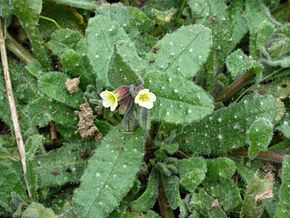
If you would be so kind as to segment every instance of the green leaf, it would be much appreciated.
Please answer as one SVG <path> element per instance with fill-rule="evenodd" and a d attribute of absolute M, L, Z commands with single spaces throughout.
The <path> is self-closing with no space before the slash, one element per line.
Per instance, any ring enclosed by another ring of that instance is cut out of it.
<path fill-rule="evenodd" d="M 13 211 L 12 205 L 10 204 L 11 198 L 11 193 L 14 192 L 18 194 L 19 196 L 25 200 L 28 200 L 24 186 L 21 180 L 21 177 L 15 169 L 9 164 L 2 161 L 0 163 L 0 170 L 1 174 L 0 181 L 0 195 L 1 197 L 0 202 L 0 206 L 4 208 L 7 212 L 12 213 Z"/>
<path fill-rule="evenodd" d="M 241 206 L 242 200 L 240 194 L 240 190 L 238 186 L 232 181 L 234 180 L 228 179 L 230 180 L 225 180 L 224 179 L 222 183 L 216 182 L 209 182 L 203 183 L 204 186 L 206 190 L 213 198 L 217 199 L 220 205 L 226 213 L 237 211 L 238 211 L 240 204 Z"/>
<path fill-rule="evenodd" d="M 49 218 L 57 218 L 57 217 L 51 209 L 47 208 L 46 208 L 41 204 L 33 202 L 32 202 L 23 213 L 22 216 L 22 218 L 40 218 L 44 217 Z"/>
<path fill-rule="evenodd" d="M 165 122 L 181 124 L 184 123 L 189 123 L 195 120 L 201 119 L 208 114 L 212 112 L 213 108 L 213 104 L 212 100 L 204 90 L 200 87 L 196 85 L 192 82 L 187 80 L 180 75 L 176 75 L 172 74 L 168 75 L 159 73 L 151 72 L 144 79 L 144 87 L 149 89 L 157 96 L 157 101 L 154 106 L 152 110 L 150 111 L 150 115 L 153 120 L 165 121 Z"/>
<path fill-rule="evenodd" d="M 272 36 L 275 31 L 275 28 L 273 24 L 268 21 L 264 21 L 261 25 L 260 23 L 260 29 L 258 33 L 257 34 L 256 45 L 258 49 L 262 49 L 265 48 L 266 44 Z"/>
<path fill-rule="evenodd" d="M 192 158 L 181 160 L 178 163 L 178 168 L 181 180 L 180 181 L 181 185 L 187 190 L 191 192 L 192 192 L 196 189 L 198 185 L 202 183 L 202 182 L 205 178 L 207 170 L 207 165 L 206 160 L 200 157 L 192 157 Z"/>
<path fill-rule="evenodd" d="M 184 26 L 178 29 L 174 32 L 166 35 L 154 46 L 153 51 L 148 58 L 150 59 L 151 64 L 150 69 L 154 70 L 158 70 L 161 72 L 169 75 L 178 74 L 184 75 L 183 76 L 188 79 L 192 79 L 195 74 L 199 71 L 207 59 L 212 43 L 211 34 L 211 30 L 201 25 L 192 25 L 190 26 Z"/>
<path fill-rule="evenodd" d="M 152 36 L 147 33 L 153 25 L 152 20 L 147 17 L 144 12 L 135 7 L 126 7 L 120 3 L 115 4 L 103 4 L 99 7 L 97 7 L 96 14 L 109 18 L 113 21 L 117 22 L 120 26 L 124 28 L 130 38 L 135 44 L 137 50 L 139 54 L 143 56 L 150 51 L 151 47 L 155 44 L 155 40 Z"/>
<path fill-rule="evenodd" d="M 127 41 L 121 41 L 116 44 L 111 60 L 109 64 L 109 67 L 107 75 L 108 76 L 108 80 L 112 87 L 117 88 L 121 86 L 135 84 L 133 85 L 138 85 L 143 84 L 139 75 L 143 70 L 141 66 L 141 61 L 137 54 L 137 53 L 133 44 Z"/>
<path fill-rule="evenodd" d="M 289 139 L 290 139 L 290 114 L 288 113 L 287 112 L 284 118 L 283 117 L 281 124 L 275 128 L 277 129 L 277 130 L 283 133 L 283 135 Z"/>
<path fill-rule="evenodd" d="M 67 49 L 72 49 L 77 51 L 83 53 L 86 51 L 86 47 L 85 42 L 80 32 L 75 30 L 67 29 L 59 29 L 61 30 L 56 30 L 51 36 L 51 38 L 47 44 L 48 48 L 52 51 L 53 54 L 58 56 L 59 58 Z"/>
<path fill-rule="evenodd" d="M 236 166 L 234 161 L 229 158 L 225 157 L 219 157 L 215 159 L 209 159 L 207 162 L 208 169 L 207 174 L 207 176 L 211 179 L 216 180 L 220 180 L 229 179 L 233 176 L 236 171 Z"/>
<path fill-rule="evenodd" d="M 34 126 L 44 127 L 45 126 L 51 121 L 55 121 L 55 122 L 63 125 L 72 126 L 76 126 L 77 122 L 77 118 L 74 112 L 74 110 L 69 107 L 51 99 L 47 97 L 40 97 L 31 102 L 23 108 L 25 115 L 29 118 L 29 122 Z"/>
<path fill-rule="evenodd" d="M 152 26 L 152 22 L 144 13 L 144 12 L 134 7 L 126 7 L 121 3 L 118 3 L 114 4 L 103 4 L 99 7 L 97 7 L 96 12 L 97 15 L 101 15 L 105 17 L 109 17 L 112 21 L 119 23 L 119 25 L 123 27 L 129 35 L 133 34 L 133 32 L 137 30 L 142 31 L 146 31 Z"/>
<path fill-rule="evenodd" d="M 181 198 L 179 190 L 180 184 L 180 180 L 177 176 L 173 175 L 169 177 L 165 176 L 166 175 L 161 175 L 162 182 L 164 189 L 165 194 L 167 198 L 169 205 L 172 209 L 176 209 L 177 208 L 183 203 Z"/>
<path fill-rule="evenodd" d="M 267 27 L 271 24 L 278 24 L 278 22 L 274 20 L 269 11 L 269 10 L 262 1 L 257 1 L 247 0 L 245 6 L 246 18 L 248 26 L 250 33 L 250 53 L 256 60 L 259 56 L 259 54 L 257 46 L 257 35 L 266 23 L 267 21 Z M 260 36 L 265 36 L 267 37 L 268 33 L 265 35 L 262 33 L 260 33 Z M 259 38 L 258 45 L 260 45 L 261 39 L 263 38 Z M 268 29 L 266 32 L 269 32 Z M 266 31 L 262 30 L 262 32 Z"/>
<path fill-rule="evenodd" d="M 81 176 L 87 164 L 87 159 L 89 156 L 92 149 L 95 148 L 95 145 L 91 143 L 85 143 L 76 142 L 63 145 L 61 148 L 53 150 L 44 155 L 36 156 L 35 161 L 35 167 L 37 172 L 38 178 L 39 188 L 52 187 L 56 187 L 64 185 L 68 183 L 78 183 Z"/>
<path fill-rule="evenodd" d="M 62 4 L 66 5 L 70 7 L 73 7 L 87 10 L 92 11 L 94 11 L 96 8 L 96 4 L 94 0 L 54 0 L 54 2 L 58 4 Z"/>
<path fill-rule="evenodd" d="M 37 134 L 28 137 L 25 143 L 26 151 L 26 156 L 29 161 L 32 161 L 34 158 L 38 149 L 43 146 L 43 142 L 44 138 L 42 135 Z"/>
<path fill-rule="evenodd" d="M 194 205 L 194 208 L 198 211 L 199 215 L 192 217 L 203 217 L 222 218 L 227 217 L 224 211 L 219 207 L 212 207 L 212 203 L 213 203 L 215 199 L 207 193 L 204 189 L 200 188 L 197 192 L 192 194 L 191 197 L 190 201 L 190 205 Z"/>
<path fill-rule="evenodd" d="M 146 189 L 142 194 L 142 195 L 135 200 L 131 202 L 131 206 L 132 210 L 139 212 L 146 212 L 151 209 L 154 205 L 158 196 L 158 187 L 159 183 L 158 176 L 158 172 L 155 167 L 151 171 L 146 188 Z"/>
<path fill-rule="evenodd" d="M 283 162 L 282 175 L 282 184 L 280 188 L 279 199 L 279 201 L 276 212 L 276 217 L 282 218 L 286 218 L 290 216 L 290 185 L 289 187 L 290 181 L 290 157 L 288 156 L 286 156 Z"/>
<path fill-rule="evenodd" d="M 81 90 L 79 90 L 75 93 L 70 94 L 66 89 L 65 84 L 67 79 L 69 79 L 64 73 L 58 72 L 50 72 L 43 75 L 39 78 L 39 86 L 40 90 L 46 94 L 49 97 L 57 101 L 65 104 L 66 105 L 76 109 L 79 109 L 80 104 L 83 102 L 83 94 Z"/>
<path fill-rule="evenodd" d="M 114 46 L 119 40 L 126 41 L 131 41 L 123 28 L 119 26 L 119 24 L 113 21 L 108 18 L 98 15 L 93 18 L 89 20 L 87 31 L 86 29 L 87 34 L 88 56 L 93 68 L 100 80 L 104 82 L 107 86 L 111 86 L 108 80 L 108 67 L 112 57 L 113 56 Z M 128 45 L 130 49 L 129 42 Z"/>
<path fill-rule="evenodd" d="M 8 18 L 12 13 L 13 9 L 12 3 L 11 0 L 4 0 L 1 2 L 0 9 L 0 17 Z"/>
<path fill-rule="evenodd" d="M 175 142 L 180 144 L 180 149 L 185 151 L 205 153 L 218 153 L 227 152 L 234 149 L 242 147 L 247 143 L 247 137 L 246 132 L 254 121 L 259 118 L 268 119 L 274 126 L 283 116 L 285 111 L 283 103 L 279 100 L 269 95 L 262 96 L 255 94 L 248 97 L 238 103 L 233 103 L 228 107 L 215 111 L 213 114 L 184 128 L 182 133 L 177 136 Z"/>
<path fill-rule="evenodd" d="M 251 125 L 247 133 L 248 137 L 249 145 L 249 151 L 248 151 L 250 159 L 254 159 L 260 151 L 265 151 L 270 143 L 272 139 L 273 135 L 273 125 L 269 120 L 263 119 L 256 119 Z"/>
<path fill-rule="evenodd" d="M 96 77 L 94 73 L 87 57 L 86 56 L 82 56 L 78 53 L 75 51 L 71 49 L 67 49 L 61 56 L 61 63 L 64 71 L 69 75 L 74 78 L 79 77 L 80 79 L 80 87 L 84 90 L 86 90 L 86 87 L 91 84 L 95 84 L 95 81 Z"/>
<path fill-rule="evenodd" d="M 271 192 L 273 188 L 273 181 L 268 180 L 264 179 L 260 179 L 255 173 L 254 175 L 250 180 L 247 187 L 242 207 L 241 212 L 241 217 L 261 217 L 262 214 L 264 210 L 264 206 L 262 203 L 266 198 L 267 200 L 267 194 Z"/>
<path fill-rule="evenodd" d="M 40 33 L 37 27 L 38 22 L 39 20 L 39 16 L 41 12 L 42 8 L 42 0 L 13 0 L 14 13 L 15 13 L 19 20 L 26 33 L 30 39 L 32 46 L 33 51 L 36 56 L 36 57 L 43 67 L 50 69 L 51 67 L 51 60 L 47 53 L 47 52 L 43 44 L 44 43 Z"/>
<path fill-rule="evenodd" d="M 262 71 L 263 67 L 263 66 L 249 57 L 245 55 L 243 51 L 239 49 L 232 53 L 227 57 L 226 62 L 227 68 L 231 74 L 231 75 L 233 79 L 237 79 L 240 76 L 247 71 L 251 70 L 254 74 L 258 74 Z"/>
<path fill-rule="evenodd" d="M 27 162 L 27 175 L 26 173 L 27 182 L 29 185 L 30 191 L 32 196 L 32 200 L 34 201 L 38 201 L 38 179 L 35 165 L 33 160 L 28 159 Z M 27 145 L 26 143 L 25 145 Z"/>
<path fill-rule="evenodd" d="M 205 1 L 201 0 L 189 0 L 188 3 L 192 12 L 193 17 L 195 18 L 195 22 L 202 24 L 206 26 L 212 30 L 213 42 L 212 50 L 205 67 L 207 69 L 202 74 L 203 79 L 206 72 L 206 81 L 204 81 L 207 85 L 209 90 L 212 92 L 214 88 L 216 81 L 216 76 L 220 73 L 220 69 L 224 66 L 224 60 L 228 55 L 238 44 L 247 32 L 247 28 L 245 19 L 243 15 L 244 6 L 243 2 L 239 1 L 234 1 L 228 6 L 226 0 L 209 0 Z"/>
<path fill-rule="evenodd" d="M 82 177 L 80 187 L 75 191 L 73 199 L 74 206 L 77 213 L 80 217 L 92 218 L 97 217 L 105 217 L 111 213 L 119 204 L 122 199 L 128 192 L 132 186 L 137 173 L 140 167 L 144 152 L 143 137 L 144 132 L 140 129 L 139 129 L 134 132 L 125 132 L 119 128 L 115 128 L 106 135 L 101 144 L 97 149 L 94 156 L 90 160 L 88 165 Z"/>

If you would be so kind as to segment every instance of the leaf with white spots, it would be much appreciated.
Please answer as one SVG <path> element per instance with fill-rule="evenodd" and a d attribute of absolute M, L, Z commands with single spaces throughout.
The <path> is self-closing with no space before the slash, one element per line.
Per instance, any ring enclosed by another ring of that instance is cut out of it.
<path fill-rule="evenodd" d="M 139 75 L 140 71 L 143 71 L 141 63 L 141 60 L 137 54 L 137 52 L 135 48 L 131 42 L 125 41 L 119 41 L 116 45 L 113 52 L 113 55 L 109 64 L 108 72 L 107 74 L 110 85 L 114 88 L 117 88 L 121 86 L 134 84 L 135 85 L 139 85 L 142 83 L 141 78 Z"/>
<path fill-rule="evenodd" d="M 265 151 L 268 147 L 272 139 L 273 135 L 273 125 L 269 120 L 265 119 L 256 119 L 251 125 L 247 133 L 249 146 L 249 151 L 248 151 L 250 159 L 254 159 L 259 152 L 261 151 Z"/>
<path fill-rule="evenodd" d="M 126 195 L 133 185 L 135 179 L 141 165 L 143 159 L 144 147 L 144 134 L 143 130 L 139 129 L 134 132 L 125 132 L 120 128 L 115 128 L 107 134 L 98 148 L 96 149 L 95 154 L 90 160 L 86 169 L 81 179 L 81 186 L 74 192 L 73 202 L 75 209 L 79 217 L 87 218 L 106 217 L 117 207 L 122 199 Z"/>
<path fill-rule="evenodd" d="M 246 132 L 254 121 L 259 118 L 268 119 L 274 126 L 283 117 L 285 110 L 284 105 L 280 100 L 269 95 L 261 96 L 257 94 L 255 95 L 249 96 L 239 103 L 234 103 L 227 107 L 216 111 L 211 115 L 208 116 L 203 119 L 185 127 L 182 132 L 176 137 L 176 143 L 180 143 L 180 149 L 184 151 L 206 153 L 219 153 L 226 152 L 245 146 L 247 142 L 247 137 Z"/>
<path fill-rule="evenodd" d="M 227 57 L 226 62 L 227 68 L 231 74 L 232 78 L 235 79 L 236 79 L 244 73 L 249 70 L 255 74 L 259 74 L 262 71 L 263 67 L 262 65 L 257 62 L 246 55 L 244 53 L 242 50 L 238 49 L 232 53 Z"/>
<path fill-rule="evenodd" d="M 114 48 L 115 44 L 119 41 L 125 41 L 129 42 L 130 38 L 122 27 L 120 27 L 118 23 L 106 17 L 98 15 L 93 18 L 89 20 L 87 31 L 87 35 L 88 55 L 89 58 L 94 71 L 96 72 L 100 80 L 103 81 L 106 86 L 112 86 L 109 82 L 107 73 L 108 73 L 110 63 L 114 53 Z M 130 43 L 125 44 L 130 47 Z"/>
<path fill-rule="evenodd" d="M 61 72 L 48 72 L 50 73 L 43 74 L 39 79 L 39 86 L 40 90 L 48 96 L 55 100 L 73 108 L 79 109 L 80 104 L 83 102 L 83 93 L 79 88 L 76 93 L 72 93 L 72 94 L 67 91 L 65 86 L 66 80 L 70 78 L 65 74 Z"/>
<path fill-rule="evenodd" d="M 184 76 L 188 79 L 190 79 L 199 71 L 202 66 L 206 61 L 209 54 L 212 43 L 211 34 L 211 30 L 201 25 L 192 25 L 190 26 L 184 26 L 178 29 L 174 32 L 166 35 L 153 47 L 152 52 L 149 56 L 150 62 L 153 62 L 150 67 L 150 69 L 158 70 L 169 75 L 179 73 Z"/>
<path fill-rule="evenodd" d="M 157 100 L 153 108 L 150 112 L 150 117 L 154 120 L 164 121 L 170 123 L 182 124 L 183 123 L 188 123 L 202 118 L 213 111 L 213 103 L 211 98 L 203 89 L 192 82 L 186 79 L 180 75 L 169 75 L 155 72 L 151 72 L 145 77 L 144 82 L 144 86 L 152 91 L 156 96 Z"/>
<path fill-rule="evenodd" d="M 282 184 L 280 188 L 279 201 L 276 212 L 276 217 L 282 218 L 286 218 L 290 217 L 290 157 L 288 156 L 284 159 L 283 163 L 282 174 Z"/>

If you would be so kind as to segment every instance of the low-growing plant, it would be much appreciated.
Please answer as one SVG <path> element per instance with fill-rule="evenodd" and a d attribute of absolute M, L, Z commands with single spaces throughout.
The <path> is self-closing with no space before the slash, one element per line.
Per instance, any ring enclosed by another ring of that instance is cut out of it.
<path fill-rule="evenodd" d="M 290 218 L 290 127 L 289 123 L 290 49 L 289 1 L 269 0 L 206 0 L 187 0 L 149 1 L 125 0 L 118 3 L 89 0 L 2 0 L 0 4 L 0 45 L 2 62 L 0 75 L 0 217 L 46 218 L 51 217 L 109 218 L 238 217 L 252 218 L 263 217 Z M 11 79 L 13 90 L 8 87 Z M 12 108 L 15 99 L 16 111 Z"/>

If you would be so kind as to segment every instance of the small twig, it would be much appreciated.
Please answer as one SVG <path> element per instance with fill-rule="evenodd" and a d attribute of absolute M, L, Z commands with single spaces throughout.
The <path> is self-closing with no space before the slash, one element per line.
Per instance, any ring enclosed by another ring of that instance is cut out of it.
<path fill-rule="evenodd" d="M 286 155 L 281 153 L 276 153 L 265 151 L 263 152 L 259 152 L 259 155 L 258 153 L 257 158 L 269 161 L 277 162 L 278 163 L 282 163 Z M 237 150 L 232 152 L 229 154 L 233 156 L 248 157 L 248 151 L 246 150 Z"/>
<path fill-rule="evenodd" d="M 165 194 L 164 188 L 163 187 L 161 183 L 159 186 L 159 196 L 158 200 L 159 208 L 161 213 L 161 217 L 164 218 L 175 218 L 174 214 L 172 210 L 169 205 L 167 198 Z"/>
<path fill-rule="evenodd" d="M 216 102 L 223 102 L 227 100 L 242 88 L 243 88 L 245 84 L 251 80 L 254 76 L 254 73 L 251 71 L 247 71 L 247 72 L 243 74 L 240 78 L 236 80 L 222 91 L 215 99 Z"/>
<path fill-rule="evenodd" d="M 7 93 L 8 100 L 11 113 L 11 116 L 13 124 L 18 149 L 21 162 L 25 181 L 28 194 L 31 199 L 31 194 L 29 186 L 27 182 L 26 176 L 27 170 L 26 163 L 25 148 L 22 136 L 16 108 L 11 81 L 10 76 L 8 64 L 8 60 L 6 51 L 4 35 L 5 27 L 2 23 L 2 18 L 0 18 L 0 47 L 2 64 L 4 77 Z"/>
<path fill-rule="evenodd" d="M 58 135 L 57 134 L 55 122 L 52 121 L 48 124 L 50 124 L 50 130 L 51 140 L 54 141 L 58 138 Z"/>

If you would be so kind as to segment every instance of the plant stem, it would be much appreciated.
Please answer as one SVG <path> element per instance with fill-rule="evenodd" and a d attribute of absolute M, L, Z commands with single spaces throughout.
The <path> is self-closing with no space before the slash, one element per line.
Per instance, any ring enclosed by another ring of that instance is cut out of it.
<path fill-rule="evenodd" d="M 187 0 L 180 0 L 181 4 L 180 2 L 180 7 L 178 13 L 176 17 L 176 20 L 178 20 L 181 16 L 184 9 L 186 5 Z"/>
<path fill-rule="evenodd" d="M 30 52 L 28 51 L 20 44 L 7 33 L 6 36 L 6 43 L 7 49 L 11 52 L 21 60 L 27 64 L 33 61 L 34 59 L 34 58 Z"/>
<path fill-rule="evenodd" d="M 2 18 L 0 18 L 0 47 L 2 64 L 5 83 L 7 94 L 9 106 L 10 108 L 13 125 L 16 138 L 16 141 L 18 149 L 24 177 L 28 194 L 30 198 L 32 197 L 28 183 L 26 178 L 27 168 L 26 164 L 25 147 L 22 136 L 16 108 L 16 106 L 14 98 L 12 85 L 10 77 L 8 61 L 6 50 L 5 41 L 4 37 L 5 25 L 2 25 Z"/>
<path fill-rule="evenodd" d="M 251 80 L 254 76 L 254 74 L 252 71 L 248 71 L 244 73 L 240 78 L 236 80 L 222 91 L 215 99 L 216 102 L 223 102 L 227 100 L 242 88 L 243 88 L 245 84 Z"/>
<path fill-rule="evenodd" d="M 50 130 L 51 140 L 53 141 L 57 140 L 58 136 L 57 135 L 56 126 L 54 121 L 52 121 L 48 124 L 50 125 Z"/>
<path fill-rule="evenodd" d="M 259 152 L 259 155 L 258 153 L 257 158 L 269 161 L 277 162 L 278 163 L 282 163 L 284 159 L 285 155 L 286 157 L 287 155 L 280 153 L 275 153 L 266 151 L 264 152 Z M 230 153 L 230 155 L 236 156 L 247 157 L 248 157 L 248 151 L 246 150 L 238 150 Z"/>
<path fill-rule="evenodd" d="M 162 184 L 160 184 L 159 187 L 159 196 L 158 200 L 159 208 L 161 213 L 161 217 L 164 218 L 175 218 L 174 214 L 172 210 L 169 205 L 167 198 L 165 194 L 165 192 Z"/>
<path fill-rule="evenodd" d="M 59 25 L 55 20 L 45 16 L 39 16 L 39 18 L 46 20 L 53 23 L 54 25 L 55 23 L 55 25 L 58 29 L 62 29 Z"/>

